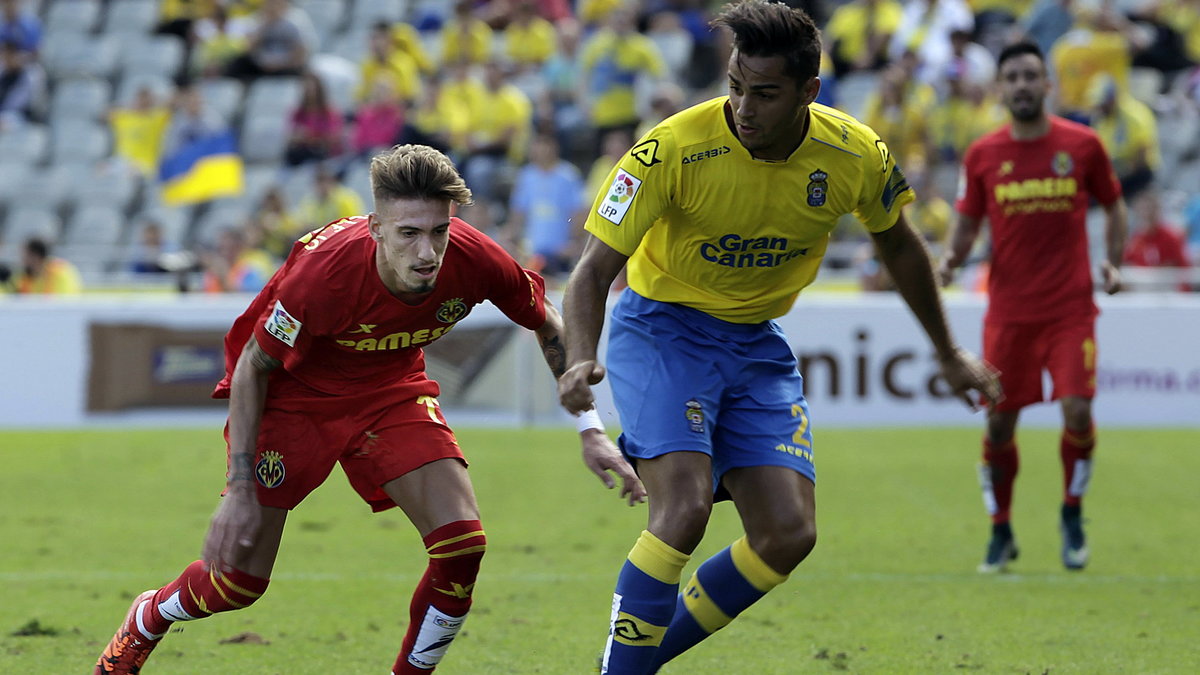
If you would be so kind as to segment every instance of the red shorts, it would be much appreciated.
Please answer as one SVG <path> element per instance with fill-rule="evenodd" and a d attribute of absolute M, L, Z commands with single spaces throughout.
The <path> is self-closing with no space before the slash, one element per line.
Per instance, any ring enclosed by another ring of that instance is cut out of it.
<path fill-rule="evenodd" d="M 1071 396 L 1093 399 L 1096 388 L 1096 367 L 1095 322 L 1093 317 L 1075 317 L 1035 323 L 984 323 L 984 359 L 999 370 L 1004 399 L 995 409 L 1002 411 L 1015 411 L 1025 406 L 1047 400 L 1044 396 L 1042 372 L 1049 371 L 1053 385 L 1050 400 Z"/>
<path fill-rule="evenodd" d="M 419 396 L 398 401 L 373 401 L 368 398 L 268 401 L 260 427 L 254 469 L 259 501 L 264 506 L 292 509 L 328 477 L 336 463 L 340 462 L 352 486 L 375 512 L 396 506 L 380 486 L 437 459 L 455 458 L 467 464 L 452 431 L 443 418 L 437 400 L 432 396 Z M 225 429 L 228 459 L 228 423 Z"/>

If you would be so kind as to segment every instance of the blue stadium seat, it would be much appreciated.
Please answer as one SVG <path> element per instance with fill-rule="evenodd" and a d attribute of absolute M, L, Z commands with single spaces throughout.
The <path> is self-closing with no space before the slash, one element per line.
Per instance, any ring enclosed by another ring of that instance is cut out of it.
<path fill-rule="evenodd" d="M 9 210 L 3 230 L 0 234 L 0 239 L 13 245 L 18 246 L 28 238 L 36 236 L 44 238 L 51 242 L 57 242 L 62 230 L 61 220 L 55 212 L 49 209 L 35 206 L 26 206 L 22 205 Z"/>
<path fill-rule="evenodd" d="M 298 0 L 296 5 L 307 13 L 317 33 L 319 40 L 319 50 L 324 51 L 328 49 L 331 40 L 340 30 L 346 19 L 346 3 L 342 0 Z"/>
<path fill-rule="evenodd" d="M 244 107 L 244 117 L 248 120 L 253 120 L 264 116 L 281 118 L 288 117 L 299 103 L 302 91 L 300 79 L 296 77 L 265 77 L 254 81 L 247 92 Z"/>
<path fill-rule="evenodd" d="M 54 164 L 73 161 L 92 162 L 108 156 L 110 151 L 110 141 L 107 129 L 94 121 L 68 118 L 59 121 L 52 129 L 51 160 Z"/>
<path fill-rule="evenodd" d="M 191 241 L 201 246 L 210 246 L 215 244 L 218 235 L 222 230 L 242 226 L 251 213 L 248 207 L 241 200 L 219 200 L 209 205 L 205 211 L 198 217 L 192 229 Z"/>
<path fill-rule="evenodd" d="M 151 34 L 158 20 L 159 6 L 157 0 L 113 0 L 110 4 L 104 19 L 102 29 L 105 33 L 124 36 Z"/>
<path fill-rule="evenodd" d="M 46 35 L 61 34 L 71 34 L 77 36 L 91 32 L 95 27 L 100 14 L 101 4 L 99 0 L 59 0 L 52 3 L 45 14 L 44 27 Z"/>
<path fill-rule="evenodd" d="M 207 106 L 222 116 L 225 121 L 232 124 L 236 120 L 243 97 L 244 87 L 240 81 L 232 78 L 207 78 L 199 82 L 201 95 Z"/>
<path fill-rule="evenodd" d="M 409 8 L 407 0 L 372 0 L 368 1 L 358 0 L 352 4 L 349 25 L 351 29 L 364 29 L 379 21 L 397 22 L 405 19 L 408 13 Z"/>
<path fill-rule="evenodd" d="M 185 48 L 182 39 L 173 35 L 133 36 L 124 34 L 121 38 L 122 47 L 119 62 L 120 73 L 124 76 L 143 74 L 159 75 L 170 78 L 176 76 L 183 66 Z"/>
<path fill-rule="evenodd" d="M 133 203 L 139 184 L 139 178 L 134 175 L 125 164 L 116 162 L 101 162 L 89 168 L 74 194 L 76 200 L 79 206 L 92 205 L 113 208 L 123 213 L 127 211 Z"/>
<path fill-rule="evenodd" d="M 114 246 L 121 242 L 125 222 L 123 214 L 114 206 L 82 204 L 72 212 L 60 241 L 65 245 Z"/>
<path fill-rule="evenodd" d="M 51 99 L 49 114 L 52 125 L 57 126 L 64 120 L 70 119 L 83 120 L 99 120 L 106 114 L 112 95 L 112 86 L 105 80 L 94 78 L 76 78 L 58 81 L 55 86 Z"/>
<path fill-rule="evenodd" d="M 239 147 L 243 159 L 249 163 L 258 163 L 269 162 L 277 165 L 283 157 L 287 142 L 290 128 L 288 119 L 280 115 L 252 115 L 248 110 L 241 128 Z"/>
<path fill-rule="evenodd" d="M 70 77 L 88 76 L 107 78 L 113 75 L 117 64 L 119 45 L 115 37 L 107 35 L 81 37 L 80 35 L 66 32 L 47 33 L 43 43 L 42 62 L 51 78 L 58 79 Z"/>
<path fill-rule="evenodd" d="M 27 124 L 25 126 L 0 132 L 0 160 L 7 164 L 13 163 L 30 166 L 41 162 L 45 156 L 49 143 L 49 135 L 46 126 L 34 124 Z"/>

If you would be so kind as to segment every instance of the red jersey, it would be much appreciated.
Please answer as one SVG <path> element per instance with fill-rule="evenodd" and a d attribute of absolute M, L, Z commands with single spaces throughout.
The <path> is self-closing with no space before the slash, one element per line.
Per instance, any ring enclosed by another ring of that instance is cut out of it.
<path fill-rule="evenodd" d="M 1183 234 L 1161 223 L 1155 223 L 1152 227 L 1139 231 L 1132 236 L 1125 250 L 1123 262 L 1130 265 L 1152 267 L 1188 267 L 1189 263 Z"/>
<path fill-rule="evenodd" d="M 1089 195 L 1107 206 L 1120 197 L 1120 187 L 1100 140 L 1090 128 L 1051 115 L 1049 133 L 1037 139 L 1013 140 L 1009 124 L 977 140 L 967 151 L 963 164 L 956 210 L 970 218 L 988 217 L 992 238 L 991 265 L 988 282 L 989 302 L 986 321 L 1024 322 L 1072 316 L 1094 316 L 1097 310 L 1094 300 L 1086 223 Z"/>
<path fill-rule="evenodd" d="M 449 240 L 434 290 L 418 305 L 409 305 L 389 293 L 376 268 L 376 242 L 369 236 L 368 217 L 361 216 L 333 222 L 296 243 L 284 264 L 233 325 L 225 339 L 226 374 L 214 391 L 213 398 L 228 398 L 232 373 L 242 350 L 252 334 L 265 352 L 282 363 L 282 368 L 272 372 L 269 391 L 272 398 L 306 398 L 367 393 L 408 397 L 439 394 L 436 383 L 426 377 L 422 348 L 448 332 L 478 304 L 488 299 L 518 325 L 534 330 L 545 324 L 544 281 L 538 274 L 525 270 L 493 240 L 459 219 L 450 219 Z"/>

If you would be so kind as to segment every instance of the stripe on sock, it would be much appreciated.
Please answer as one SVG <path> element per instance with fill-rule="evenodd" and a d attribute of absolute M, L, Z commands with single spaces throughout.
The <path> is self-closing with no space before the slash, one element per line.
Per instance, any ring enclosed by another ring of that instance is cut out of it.
<path fill-rule="evenodd" d="M 733 618 L 721 610 L 704 588 L 698 577 L 693 577 L 682 594 L 684 605 L 688 612 L 700 627 L 708 633 L 712 633 L 729 624 Z"/>
<path fill-rule="evenodd" d="M 788 575 L 778 573 L 769 566 L 749 545 L 747 537 L 743 536 L 731 545 L 731 557 L 739 573 L 744 577 L 760 591 L 765 593 L 787 580 Z"/>
<path fill-rule="evenodd" d="M 657 581 L 667 584 L 679 584 L 682 569 L 689 559 L 689 555 L 679 552 L 648 531 L 644 530 L 630 552 L 628 558 L 631 563 L 641 571 Z"/>

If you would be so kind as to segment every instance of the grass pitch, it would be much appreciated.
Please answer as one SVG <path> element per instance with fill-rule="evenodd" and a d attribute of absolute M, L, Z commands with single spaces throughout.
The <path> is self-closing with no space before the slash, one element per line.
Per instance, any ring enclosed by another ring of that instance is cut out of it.
<path fill-rule="evenodd" d="M 662 670 L 670 674 L 913 673 L 1200 673 L 1200 481 L 1200 432 L 1101 429 L 1096 472 L 1085 513 L 1094 561 L 1083 573 L 1067 573 L 1059 564 L 1056 522 L 1060 479 L 1056 432 L 1021 432 L 1022 464 L 1013 514 L 1021 555 L 1010 574 L 985 578 L 975 573 L 989 531 L 974 479 L 980 429 L 879 431 L 817 430 L 819 542 L 812 556 L 778 589 L 724 630 Z M 167 582 L 196 557 L 223 481 L 224 459 L 219 429 L 177 431 L 0 432 L 0 661 L 5 672 L 50 675 L 88 672 L 136 593 Z M 627 508 L 583 468 L 572 431 L 462 430 L 458 436 L 469 458 L 490 544 L 471 617 L 438 672 L 452 674 L 590 673 L 601 650 L 616 572 L 644 523 L 645 507 Z M 408 595 L 425 567 L 420 539 L 398 511 L 372 516 L 336 471 L 291 517 L 272 585 L 264 599 L 248 609 L 189 624 L 168 636 L 146 666 L 153 675 L 387 673 L 406 627 Z M 722 503 L 694 560 L 703 560 L 740 535 L 735 511 Z"/>

